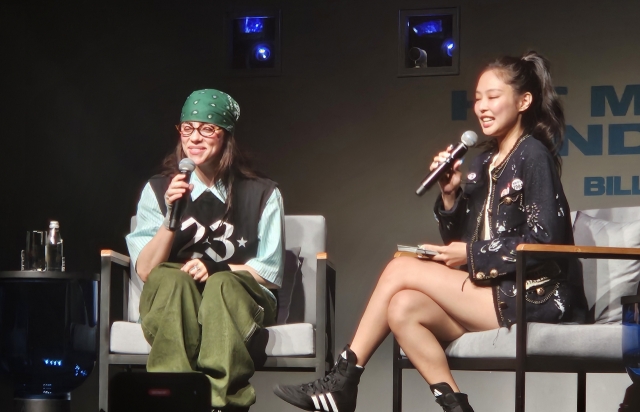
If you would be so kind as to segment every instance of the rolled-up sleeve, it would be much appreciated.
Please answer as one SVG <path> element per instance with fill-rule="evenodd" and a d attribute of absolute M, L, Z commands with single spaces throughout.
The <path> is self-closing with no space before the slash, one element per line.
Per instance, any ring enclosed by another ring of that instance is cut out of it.
<path fill-rule="evenodd" d="M 155 195 L 149 183 L 147 183 L 142 191 L 136 214 L 136 226 L 133 232 L 126 236 L 126 242 L 134 268 L 141 251 L 146 245 L 155 235 L 158 230 L 161 226 L 164 218 L 159 206 Z"/>
<path fill-rule="evenodd" d="M 258 236 L 259 240 L 257 253 L 255 257 L 245 263 L 252 268 L 264 279 L 278 286 L 282 284 L 285 250 L 284 239 L 284 212 L 282 196 L 276 187 L 267 201 L 258 224 Z"/>

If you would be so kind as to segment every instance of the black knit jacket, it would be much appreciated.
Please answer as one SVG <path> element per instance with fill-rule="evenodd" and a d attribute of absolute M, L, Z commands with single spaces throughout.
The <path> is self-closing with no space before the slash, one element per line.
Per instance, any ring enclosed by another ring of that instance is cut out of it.
<path fill-rule="evenodd" d="M 442 198 L 438 197 L 434 210 L 444 244 L 456 241 L 467 242 L 467 269 L 472 281 L 479 284 L 497 284 L 502 279 L 514 279 L 516 268 L 516 247 L 521 243 L 531 243 L 573 245 L 574 241 L 569 206 L 551 153 L 541 142 L 528 135 L 519 140 L 503 162 L 490 172 L 494 183 L 489 194 L 489 166 L 498 149 L 485 151 L 473 160 L 466 177 L 464 188 L 459 190 L 452 210 L 444 210 Z M 543 260 L 527 259 L 527 279 L 535 279 L 547 276 L 559 281 L 571 283 L 575 292 L 583 296 L 581 264 L 575 259 L 555 260 L 560 271 L 542 273 L 537 269 L 547 266 Z M 491 240 L 482 240 L 482 230 L 484 226 L 484 206 L 488 199 Z"/>

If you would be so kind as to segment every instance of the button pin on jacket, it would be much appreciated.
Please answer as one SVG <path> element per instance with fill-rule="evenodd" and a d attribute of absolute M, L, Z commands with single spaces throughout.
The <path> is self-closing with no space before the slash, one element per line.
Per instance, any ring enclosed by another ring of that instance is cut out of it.
<path fill-rule="evenodd" d="M 513 189 L 517 191 L 522 189 L 523 185 L 523 181 L 517 178 L 513 180 L 511 186 Z"/>

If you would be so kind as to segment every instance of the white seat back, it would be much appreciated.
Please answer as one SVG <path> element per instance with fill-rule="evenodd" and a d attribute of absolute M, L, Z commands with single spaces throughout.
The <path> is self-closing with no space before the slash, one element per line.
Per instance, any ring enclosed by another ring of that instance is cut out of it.
<path fill-rule="evenodd" d="M 315 324 L 316 315 L 315 311 L 317 253 L 326 251 L 326 222 L 324 216 L 308 216 L 296 215 L 294 216 L 285 216 L 285 244 L 287 249 L 300 247 L 300 251 L 302 279 L 303 296 L 297 296 L 293 299 L 291 310 L 304 311 L 304 322 Z M 129 288 L 128 321 L 137 322 L 139 317 L 139 301 L 143 283 L 132 264 Z M 136 216 L 131 218 L 131 232 L 136 228 Z"/>

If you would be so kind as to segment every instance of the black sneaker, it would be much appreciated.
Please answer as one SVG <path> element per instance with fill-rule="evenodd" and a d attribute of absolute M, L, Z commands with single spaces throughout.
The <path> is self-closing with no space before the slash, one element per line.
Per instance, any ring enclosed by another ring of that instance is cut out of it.
<path fill-rule="evenodd" d="M 436 402 L 442 407 L 444 412 L 474 412 L 468 402 L 468 398 L 467 394 L 456 392 L 453 391 L 449 384 L 442 382 L 430 386 L 430 388 L 436 398 Z"/>
<path fill-rule="evenodd" d="M 302 409 L 310 411 L 341 412 L 354 412 L 356 407 L 358 384 L 365 368 L 356 366 L 356 356 L 347 345 L 329 374 L 322 378 L 310 383 L 299 385 L 277 385 L 274 389 L 274 393 L 283 400 Z"/>

